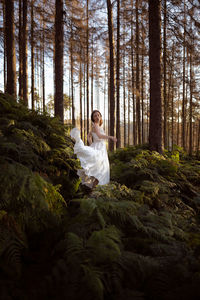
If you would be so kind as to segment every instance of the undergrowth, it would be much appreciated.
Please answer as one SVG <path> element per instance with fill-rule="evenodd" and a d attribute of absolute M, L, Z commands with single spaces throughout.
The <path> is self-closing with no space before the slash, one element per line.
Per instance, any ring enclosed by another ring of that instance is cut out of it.
<path fill-rule="evenodd" d="M 189 159 L 183 151 L 177 148 L 172 152 L 166 152 L 162 155 L 149 151 L 147 146 L 141 147 L 129 147 L 109 153 L 111 166 L 111 182 L 104 186 L 99 186 L 91 193 L 81 185 L 76 172 L 80 165 L 73 153 L 73 143 L 69 137 L 70 128 L 61 124 L 58 119 L 29 110 L 9 97 L 1 94 L 0 99 L 0 179 L 1 183 L 0 196 L 0 299 L 19 299 L 27 300 L 64 299 L 77 300 L 81 299 L 118 300 L 137 299 L 144 300 L 198 299 L 200 295 L 199 291 L 200 277 L 200 233 L 199 224 L 200 194 L 200 163 L 197 158 Z"/>

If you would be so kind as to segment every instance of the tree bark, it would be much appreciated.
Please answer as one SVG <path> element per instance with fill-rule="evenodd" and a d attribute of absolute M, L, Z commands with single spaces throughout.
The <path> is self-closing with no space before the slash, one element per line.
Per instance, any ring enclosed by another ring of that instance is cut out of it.
<path fill-rule="evenodd" d="M 168 0 L 164 0 L 164 20 L 163 37 L 163 92 L 164 110 L 164 114 L 163 127 L 163 131 L 164 147 L 166 150 L 167 146 L 167 94 L 166 90 L 167 84 L 166 74 L 167 72 L 166 67 L 167 69 L 166 60 L 166 42 L 167 44 L 166 37 L 166 30 L 167 16 L 167 12 L 166 1 Z"/>
<path fill-rule="evenodd" d="M 139 63 L 139 19 L 138 5 L 138 0 L 136 0 L 136 113 L 137 125 L 137 129 L 138 143 L 141 144 L 141 129 L 140 112 L 140 88 Z"/>
<path fill-rule="evenodd" d="M 15 46 L 14 39 L 15 41 L 14 32 L 14 4 L 13 0 L 6 0 L 5 3 L 5 28 L 6 48 L 7 68 L 7 79 L 6 92 L 12 95 L 16 96 L 16 61 L 15 50 Z"/>
<path fill-rule="evenodd" d="M 6 82 L 7 80 L 7 66 L 6 62 L 7 64 L 6 51 L 6 38 L 4 38 L 4 62 L 3 66 L 4 78 L 4 91 L 5 93 L 7 82 Z M 3 1 L 3 20 L 4 32 L 4 36 L 5 34 L 6 23 L 5 10 L 5 1 Z"/>
<path fill-rule="evenodd" d="M 79 85 L 80 93 L 79 91 L 80 101 L 79 103 L 80 107 L 80 126 L 81 140 L 83 137 L 83 124 L 82 120 L 83 118 L 82 114 L 83 116 L 82 109 L 82 51 L 80 48 L 80 55 L 79 70 Z"/>
<path fill-rule="evenodd" d="M 27 56 L 27 17 L 27 0 L 23 0 L 23 18 L 22 37 L 22 69 L 23 67 L 22 76 L 23 95 L 23 100 L 26 106 L 27 105 L 28 107 L 28 75 Z"/>
<path fill-rule="evenodd" d="M 189 129 L 190 127 L 189 134 L 189 155 L 192 156 L 193 150 L 193 129 L 192 125 L 193 111 L 192 106 L 193 108 L 193 62 L 192 53 L 193 49 L 191 49 L 190 54 L 190 99 L 189 116 Z"/>
<path fill-rule="evenodd" d="M 120 148 L 121 143 L 120 126 L 120 0 L 117 0 L 117 48 L 116 67 L 116 87 L 117 91 L 116 96 L 116 132 L 117 142 L 116 147 L 119 148 Z"/>
<path fill-rule="evenodd" d="M 74 36 L 73 31 L 73 26 L 72 22 L 73 18 L 73 4 L 70 5 L 72 5 L 71 10 L 72 8 L 71 17 L 71 21 L 70 43 L 70 68 L 71 86 L 71 90 L 72 108 L 72 125 L 75 126 L 75 114 L 74 97 L 74 68 L 73 45 Z M 85 128 L 84 129 L 85 131 Z"/>
<path fill-rule="evenodd" d="M 185 66 L 186 48 L 186 23 L 185 6 L 185 0 L 184 1 L 184 24 L 183 41 L 183 91 L 182 108 L 182 146 L 185 151 L 186 147 L 186 141 L 185 137 L 186 125 L 185 106 L 185 73 Z"/>
<path fill-rule="evenodd" d="M 89 113 L 89 0 L 87 0 L 87 4 L 86 21 L 86 69 L 86 94 L 87 100 L 86 98 L 87 104 L 87 136 L 89 132 L 89 118 L 90 120 Z"/>
<path fill-rule="evenodd" d="M 150 149 L 162 153 L 162 111 L 161 88 L 161 11 L 160 13 L 161 7 L 161 0 L 149 0 L 149 56 L 150 78 L 150 118 L 149 139 L 149 143 Z"/>
<path fill-rule="evenodd" d="M 141 109 L 142 115 L 141 114 L 141 119 L 142 127 L 141 125 L 142 130 L 141 134 L 142 138 L 142 144 L 144 144 L 144 55 L 145 51 L 144 36 L 144 28 L 142 28 L 142 45 L 141 62 L 141 107 L 142 105 Z"/>
<path fill-rule="evenodd" d="M 200 145 L 200 118 L 198 121 L 198 130 L 197 143 L 197 156 L 199 156 L 200 155 L 199 150 L 200 152 L 200 147 L 199 149 Z"/>
<path fill-rule="evenodd" d="M 114 136 L 115 119 L 115 91 L 114 72 L 114 47 L 113 28 L 113 21 L 112 8 L 111 1 L 109 0 L 107 0 L 107 4 L 108 22 L 109 42 L 110 58 L 110 79 L 109 96 L 110 108 L 109 106 L 110 124 L 110 135 L 113 136 Z M 114 150 L 114 145 L 113 141 L 109 140 L 109 150 Z"/>
<path fill-rule="evenodd" d="M 94 65 L 93 67 L 94 61 L 94 49 L 93 38 L 93 34 L 92 36 L 92 46 L 91 61 L 91 112 L 93 111 L 94 105 Z"/>
<path fill-rule="evenodd" d="M 35 93 L 35 69 L 34 46 L 34 8 L 33 10 L 34 1 L 32 0 L 31 3 L 31 101 L 32 105 L 31 106 L 33 110 L 35 107 L 35 101 L 34 97 Z"/>
<path fill-rule="evenodd" d="M 18 68 L 19 76 L 19 80 L 18 78 L 19 86 L 19 91 L 18 94 L 20 99 L 23 95 L 23 90 L 22 75 L 23 71 L 22 56 L 22 0 L 19 0 L 19 28 L 18 37 L 19 53 L 19 70 Z"/>
<path fill-rule="evenodd" d="M 126 131 L 126 76 L 125 67 L 126 69 L 125 58 L 126 55 L 125 50 L 125 34 L 124 35 L 123 42 L 124 43 L 123 54 L 123 104 L 124 112 L 123 110 L 124 118 L 124 126 L 123 124 L 124 130 L 124 148 L 126 145 L 127 136 Z M 124 22 L 123 30 L 124 32 L 125 33 L 125 24 Z"/>
<path fill-rule="evenodd" d="M 63 101 L 63 0 L 56 0 L 55 6 L 56 5 L 55 26 L 55 103 L 54 101 L 55 116 L 61 117 L 60 118 L 63 123 L 64 116 Z"/>
<path fill-rule="evenodd" d="M 132 13 L 131 22 L 131 70 L 132 78 L 131 82 L 132 94 L 132 99 L 133 113 L 132 111 L 133 119 L 133 145 L 136 145 L 136 135 L 135 116 L 135 90 L 134 92 L 135 87 L 134 64 L 134 53 L 133 48 L 134 50 L 133 35 L 133 15 Z M 131 0 L 131 6 L 133 10 L 133 0 Z"/>
<path fill-rule="evenodd" d="M 42 91 L 43 107 L 43 112 L 47 111 L 46 110 L 46 106 L 45 91 L 45 26 L 44 15 L 45 11 L 44 10 L 45 4 L 45 0 L 43 0 L 43 10 L 42 19 L 43 17 L 42 22 Z M 64 114 L 64 107 L 63 109 L 63 116 Z"/>

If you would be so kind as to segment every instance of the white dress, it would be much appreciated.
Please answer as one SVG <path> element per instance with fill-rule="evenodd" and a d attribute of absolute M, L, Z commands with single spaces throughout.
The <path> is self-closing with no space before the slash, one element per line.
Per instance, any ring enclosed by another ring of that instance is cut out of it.
<path fill-rule="evenodd" d="M 74 149 L 74 153 L 76 154 L 80 161 L 82 169 L 78 169 L 77 173 L 80 177 L 82 181 L 82 184 L 92 187 L 94 180 L 98 178 L 98 185 L 104 185 L 110 182 L 110 169 L 107 151 L 106 146 L 105 139 L 100 139 L 96 133 L 92 132 L 93 139 L 93 143 L 89 146 L 85 146 L 81 138 L 80 137 L 80 133 L 79 129 L 75 128 L 71 130 L 70 135 L 75 141 Z M 103 128 L 99 126 L 99 130 L 101 134 L 105 134 Z"/>

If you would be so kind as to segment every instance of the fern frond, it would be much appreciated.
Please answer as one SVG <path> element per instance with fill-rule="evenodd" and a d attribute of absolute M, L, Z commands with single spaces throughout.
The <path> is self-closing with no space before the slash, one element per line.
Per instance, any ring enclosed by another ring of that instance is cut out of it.
<path fill-rule="evenodd" d="M 88 199 L 84 199 L 80 201 L 80 208 L 82 213 L 86 213 L 89 216 L 91 216 L 94 211 L 97 207 L 97 203 L 96 199 L 90 198 L 86 198 Z"/>
<path fill-rule="evenodd" d="M 94 294 L 95 299 L 99 300 L 103 300 L 104 298 L 104 287 L 102 281 L 102 272 L 97 268 L 93 266 L 82 264 L 81 265 L 82 269 L 84 273 L 84 277 L 82 279 L 83 284 L 86 285 L 86 289 L 88 290 L 88 293 L 91 293 L 93 296 Z"/>
<path fill-rule="evenodd" d="M 68 232 L 66 236 L 67 246 L 65 254 L 65 256 L 67 259 L 68 263 L 72 263 L 72 261 L 80 259 L 83 257 L 84 251 L 85 250 L 83 244 L 83 240 L 75 234 L 71 232 Z"/>
<path fill-rule="evenodd" d="M 109 227 L 99 231 L 94 231 L 88 240 L 86 245 L 92 256 L 92 260 L 96 263 L 101 263 L 112 262 L 117 261 L 119 257 L 121 252 L 120 247 L 121 241 L 120 237 L 120 233 L 115 226 L 109 226 Z"/>
<path fill-rule="evenodd" d="M 15 275 L 19 276 L 21 272 L 21 255 L 22 249 L 26 247 L 26 245 L 24 241 L 16 236 L 14 232 L 6 229 L 6 228 L 1 225 L 0 228 L 0 256 L 1 266 L 8 275 Z"/>
<path fill-rule="evenodd" d="M 135 281 L 135 283 L 143 281 L 154 273 L 160 268 L 160 264 L 158 263 L 156 259 L 149 256 L 145 256 L 131 252 L 127 251 L 122 251 L 121 256 L 119 262 L 120 263 L 122 268 L 127 272 L 131 273 L 133 277 L 134 277 L 133 282 Z"/>

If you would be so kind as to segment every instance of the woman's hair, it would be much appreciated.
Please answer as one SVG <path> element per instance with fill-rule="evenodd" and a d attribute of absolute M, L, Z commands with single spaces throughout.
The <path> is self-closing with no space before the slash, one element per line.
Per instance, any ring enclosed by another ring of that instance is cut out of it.
<path fill-rule="evenodd" d="M 91 119 L 93 123 L 94 121 L 93 116 L 95 112 L 98 112 L 100 114 L 101 118 L 99 123 L 100 127 L 103 123 L 102 116 L 99 110 L 94 110 L 91 115 Z"/>

